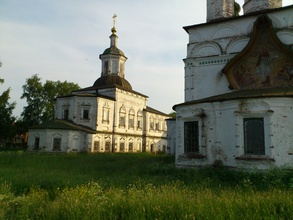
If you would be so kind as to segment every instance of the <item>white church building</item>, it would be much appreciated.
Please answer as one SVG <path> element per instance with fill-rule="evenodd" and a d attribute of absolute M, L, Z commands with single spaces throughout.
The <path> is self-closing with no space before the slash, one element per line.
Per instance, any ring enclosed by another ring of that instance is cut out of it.
<path fill-rule="evenodd" d="M 57 152 L 70 152 L 74 151 L 81 152 L 165 152 L 167 149 L 167 134 L 166 119 L 170 118 L 168 115 L 157 110 L 147 106 L 148 97 L 132 89 L 131 85 L 125 78 L 125 63 L 127 58 L 121 50 L 117 46 L 116 24 L 114 16 L 114 24 L 110 38 L 110 47 L 105 50 L 100 56 L 102 64 L 101 76 L 89 87 L 75 91 L 70 95 L 56 98 L 55 114 L 56 120 L 47 122 L 30 128 L 28 140 L 28 150 L 34 151 Z"/>
<path fill-rule="evenodd" d="M 177 112 L 176 123 L 176 165 L 181 166 L 188 166 L 221 165 L 231 167 L 265 169 L 273 167 L 288 167 L 293 168 L 293 6 L 282 7 L 282 0 L 245 0 L 243 7 L 244 14 L 240 16 L 234 16 L 234 0 L 207 0 L 207 23 L 183 27 L 190 37 L 187 47 L 187 56 L 184 60 L 185 66 L 185 99 L 183 103 L 176 104 L 173 108 Z"/>

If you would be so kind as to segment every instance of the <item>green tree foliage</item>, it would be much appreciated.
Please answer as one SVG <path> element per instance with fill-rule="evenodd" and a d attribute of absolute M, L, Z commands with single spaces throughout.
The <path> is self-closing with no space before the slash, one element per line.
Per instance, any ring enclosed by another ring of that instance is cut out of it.
<path fill-rule="evenodd" d="M 41 79 L 37 73 L 31 77 L 26 79 L 26 83 L 23 86 L 23 93 L 21 97 L 22 99 L 26 99 L 28 105 L 24 107 L 24 109 L 21 114 L 23 122 L 27 128 L 30 126 L 39 124 L 46 121 L 54 119 L 54 109 L 55 101 L 56 97 L 60 96 L 69 95 L 72 91 L 80 88 L 78 84 L 73 83 L 65 81 L 64 82 L 58 81 L 54 82 L 54 81 L 47 80 L 43 85 Z"/>
<path fill-rule="evenodd" d="M 176 112 L 172 112 L 168 114 L 170 115 L 169 116 L 173 118 L 174 120 L 176 117 Z"/>
<path fill-rule="evenodd" d="M 13 115 L 13 111 L 15 107 L 16 103 L 15 102 L 11 103 L 9 103 L 10 95 L 10 88 L 9 88 L 3 92 L 0 96 L 0 117 L 1 121 L 0 126 L 0 144 L 4 144 L 8 142 L 13 138 L 15 134 L 14 127 L 14 123 L 16 119 Z M 1 79 L 0 79 L 0 83 L 3 84 L 5 80 Z"/>
<path fill-rule="evenodd" d="M 241 8 L 240 5 L 236 2 L 234 0 L 234 16 L 239 16 L 240 10 L 241 12 Z"/>

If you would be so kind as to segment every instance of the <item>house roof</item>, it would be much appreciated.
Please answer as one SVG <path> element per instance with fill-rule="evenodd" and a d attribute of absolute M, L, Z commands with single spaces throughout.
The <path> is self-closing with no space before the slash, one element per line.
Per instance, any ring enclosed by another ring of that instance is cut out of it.
<path fill-rule="evenodd" d="M 96 131 L 86 126 L 79 125 L 68 120 L 57 120 L 57 119 L 53 121 L 48 121 L 41 124 L 30 127 L 29 129 L 52 129 L 67 130 L 71 130 L 82 131 L 88 133 L 95 134 L 96 132 Z"/>
<path fill-rule="evenodd" d="M 175 110 L 177 106 L 182 106 L 194 104 L 206 103 L 217 102 L 221 102 L 239 99 L 245 99 L 260 98 L 281 97 L 293 97 L 293 87 L 291 86 L 289 87 L 281 87 L 271 88 L 261 89 L 257 89 L 239 90 L 215 96 L 208 97 L 203 99 L 191 101 L 183 103 L 178 104 L 173 106 L 173 110 Z"/>

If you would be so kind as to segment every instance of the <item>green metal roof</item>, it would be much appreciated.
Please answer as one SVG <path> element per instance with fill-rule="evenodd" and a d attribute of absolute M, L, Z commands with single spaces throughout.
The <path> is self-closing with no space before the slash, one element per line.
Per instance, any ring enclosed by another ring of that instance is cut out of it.
<path fill-rule="evenodd" d="M 203 103 L 210 102 L 220 102 L 238 99 L 244 99 L 259 98 L 280 97 L 293 97 L 293 87 L 274 87 L 276 88 L 256 89 L 240 90 L 215 96 L 213 96 L 206 98 L 187 102 L 178 104 L 173 106 L 173 111 L 178 106 L 182 106 L 186 105 Z"/>
<path fill-rule="evenodd" d="M 52 129 L 69 130 L 75 130 L 93 134 L 97 132 L 96 131 L 86 126 L 79 125 L 72 122 L 73 121 L 65 120 L 57 120 L 57 119 L 53 121 L 48 121 L 41 124 L 30 127 L 29 129 Z"/>

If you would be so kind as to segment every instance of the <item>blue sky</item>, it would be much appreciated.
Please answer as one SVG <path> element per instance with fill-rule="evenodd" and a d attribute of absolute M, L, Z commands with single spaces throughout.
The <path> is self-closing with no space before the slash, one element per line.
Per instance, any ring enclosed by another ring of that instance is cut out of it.
<path fill-rule="evenodd" d="M 5 83 L 0 86 L 0 93 L 11 87 L 11 101 L 16 101 L 17 105 L 14 114 L 18 117 L 26 104 L 25 100 L 21 100 L 22 90 L 25 80 L 34 74 L 38 74 L 43 80 L 66 81 L 77 83 L 82 87 L 90 87 L 101 74 L 101 63 L 98 56 L 111 44 L 109 38 L 113 24 L 112 15 L 117 14 L 117 22 L 118 48 L 122 50 L 128 59 L 125 68 L 125 77 L 131 84 L 134 90 L 149 96 L 148 106 L 167 113 L 172 112 L 172 105 L 184 102 L 184 67 L 182 59 L 186 56 L 186 46 L 188 42 L 188 35 L 181 27 L 194 24 L 204 23 L 206 19 L 206 0 L 143 0 L 137 1 L 126 0 L 0 0 L 0 59 L 2 63 L 0 70 L 0 78 L 5 79 Z M 283 6 L 292 4 L 292 0 L 283 0 Z M 243 5 L 244 0 L 238 0 L 239 5 Z"/>

